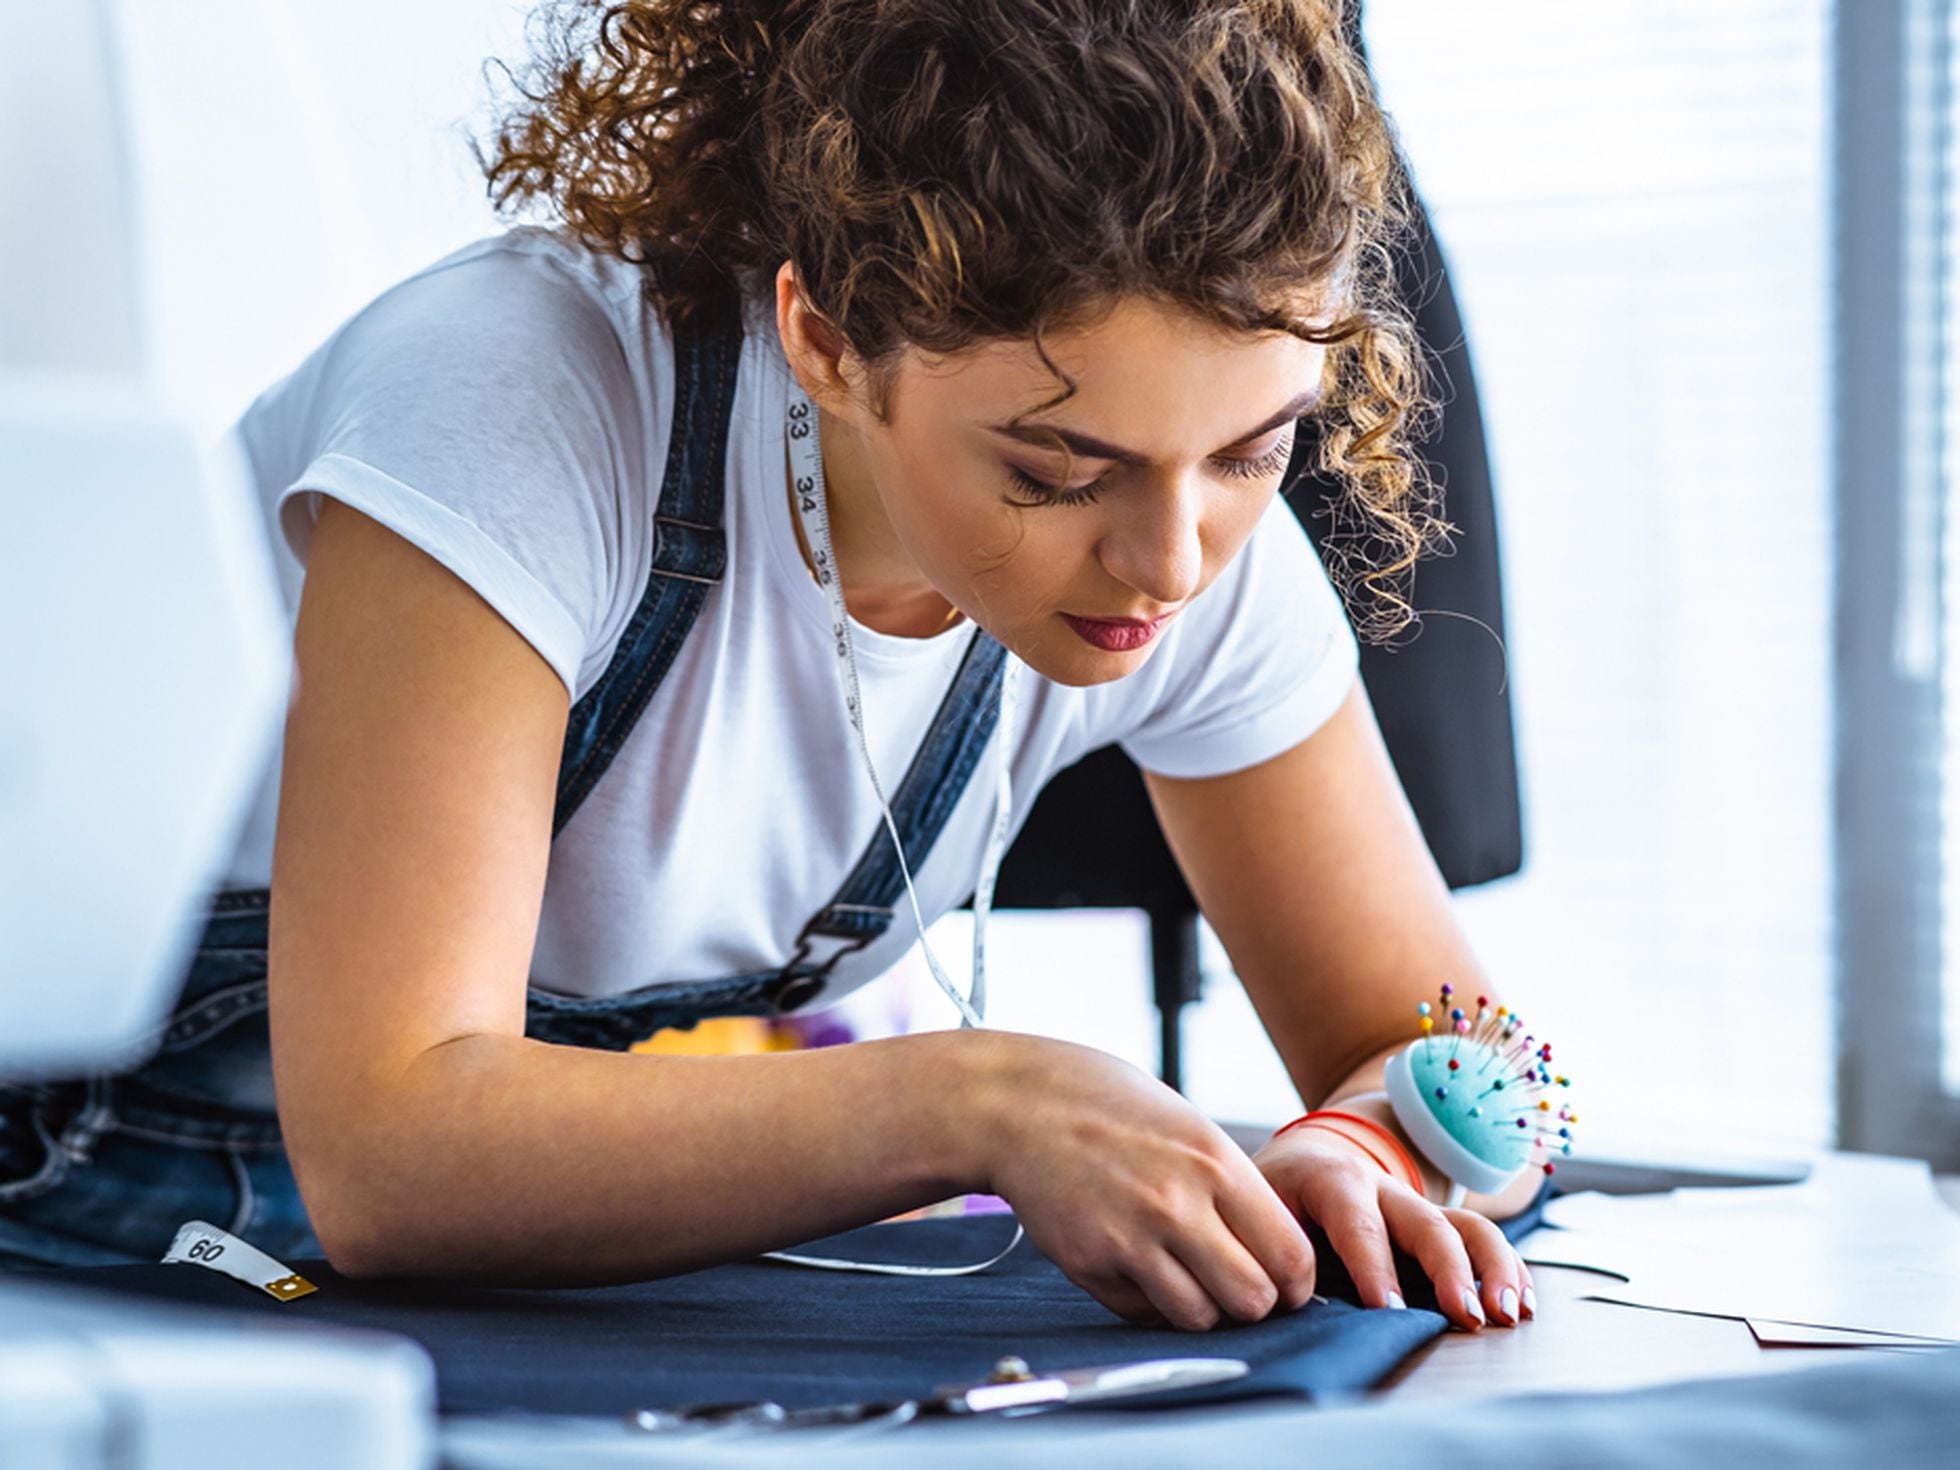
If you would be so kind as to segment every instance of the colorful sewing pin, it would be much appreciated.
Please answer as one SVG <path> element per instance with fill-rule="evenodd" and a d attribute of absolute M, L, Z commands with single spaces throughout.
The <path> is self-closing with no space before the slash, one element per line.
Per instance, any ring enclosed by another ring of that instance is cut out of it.
<path fill-rule="evenodd" d="M 1474 1019 L 1461 1007 L 1452 1006 L 1453 985 L 1440 986 L 1440 1006 L 1418 1003 L 1420 1037 L 1389 1058 L 1384 1070 L 1385 1086 L 1396 1117 L 1416 1144 L 1452 1181 L 1450 1204 L 1459 1204 L 1468 1190 L 1496 1194 L 1528 1166 L 1553 1174 L 1549 1153 L 1570 1154 L 1576 1113 L 1567 1103 L 1555 1106 L 1547 1095 L 1553 1088 L 1570 1088 L 1570 1078 L 1551 1071 L 1552 1046 L 1524 1029 L 1521 1017 L 1505 1005 L 1491 1009 L 1489 996 L 1479 995 Z M 1450 1048 L 1439 1055 L 1433 1047 L 1437 1011 L 1447 1018 L 1452 1035 Z M 1494 1096 L 1499 1100 L 1488 1117 L 1483 1103 Z M 1476 1080 L 1475 1087 L 1455 1085 Z"/>

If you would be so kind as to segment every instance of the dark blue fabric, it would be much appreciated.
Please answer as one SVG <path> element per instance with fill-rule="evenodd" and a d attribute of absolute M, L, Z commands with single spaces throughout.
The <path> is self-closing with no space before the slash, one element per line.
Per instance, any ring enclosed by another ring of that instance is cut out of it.
<path fill-rule="evenodd" d="M 1314 1247 L 1318 1264 L 1317 1290 L 1325 1295 L 1357 1299 L 1351 1276 L 1318 1225 L 1308 1221 L 1305 1231 Z M 1398 1249 L 1394 1256 L 1405 1299 L 1410 1306 L 1434 1310 L 1436 1305 L 1433 1285 L 1414 1257 Z M 1542 1176 L 1538 1192 L 1523 1211 L 1499 1223 L 1507 1237 L 1515 1242 L 1539 1227 L 1546 1202 L 1557 1193 L 1550 1176 Z"/>
<path fill-rule="evenodd" d="M 600 1288 L 519 1289 L 352 1282 L 318 1261 L 287 1261 L 320 1288 L 316 1295 L 281 1304 L 219 1274 L 189 1266 L 129 1266 L 57 1271 L 41 1279 L 235 1311 L 391 1331 L 422 1342 L 435 1360 L 442 1411 L 607 1414 L 717 1402 L 771 1399 L 790 1408 L 927 1395 L 943 1385 L 982 1378 L 1001 1355 L 1016 1354 L 1041 1371 L 1167 1356 L 1234 1356 L 1255 1364 L 1255 1374 L 1231 1384 L 1156 1396 L 1149 1403 L 1172 1404 L 1269 1395 L 1355 1392 L 1376 1383 L 1448 1325 L 1432 1310 L 1366 1310 L 1341 1299 L 1202 1334 L 1133 1327 L 1113 1316 L 1024 1241 L 1004 1262 L 973 1276 L 915 1279 L 836 1273 L 761 1261 L 722 1266 L 663 1280 Z M 814 1244 L 816 1252 L 859 1259 L 945 1265 L 984 1259 L 1010 1238 L 1012 1218 L 996 1215 L 874 1225 Z M 1322 1251 L 1320 1290 L 1331 1295 L 1347 1281 Z M 1505 1229 L 1515 1238 L 1534 1226 L 1545 1192 Z M 1419 1274 L 1404 1274 L 1405 1296 L 1419 1300 Z"/>
<path fill-rule="evenodd" d="M 1345 1351 L 1340 1343 L 1307 1346 L 1256 1364 L 1253 1374 L 1232 1383 L 1156 1395 L 1136 1403 L 1136 1407 L 1168 1406 L 1284 1394 L 1312 1394 L 1328 1392 L 1333 1386 L 1318 1381 L 1325 1368 L 1319 1359 Z M 1371 1319 L 1415 1315 L 1447 1326 L 1438 1311 L 1434 1287 L 1415 1258 L 1398 1249 L 1393 1252 L 1404 1299 L 1409 1303 L 1409 1312 L 1360 1311 L 1352 1277 L 1319 1226 L 1309 1220 L 1305 1230 L 1316 1252 L 1316 1291 L 1351 1310 L 1349 1314 Z M 1547 1175 L 1527 1208 L 1499 1223 L 1506 1237 L 1515 1242 L 1540 1226 L 1546 1202 L 1556 1193 Z M 1352 1387 L 1367 1387 L 1390 1371 L 1385 1367 L 1376 1377 Z M 1430 1331 L 1421 1342 L 1438 1334 Z"/>

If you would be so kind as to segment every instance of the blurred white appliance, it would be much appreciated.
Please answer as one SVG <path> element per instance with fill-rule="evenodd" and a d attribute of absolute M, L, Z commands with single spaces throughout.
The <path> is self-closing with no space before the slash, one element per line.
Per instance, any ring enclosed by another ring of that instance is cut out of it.
<path fill-rule="evenodd" d="M 146 371 L 142 250 L 114 50 L 116 9 L 105 0 L 0 5 L 0 1077 L 71 1074 L 141 1048 L 179 986 L 205 895 L 222 863 L 283 712 L 289 654 L 269 557 L 237 469 L 207 456 Z M 269 1320 L 263 1327 L 61 1290 L 25 1274 L 0 1274 L 0 1462 L 54 1470 L 192 1470 L 277 1463 L 285 1470 L 407 1470 L 434 1462 L 433 1371 L 422 1349 L 405 1340 Z"/>

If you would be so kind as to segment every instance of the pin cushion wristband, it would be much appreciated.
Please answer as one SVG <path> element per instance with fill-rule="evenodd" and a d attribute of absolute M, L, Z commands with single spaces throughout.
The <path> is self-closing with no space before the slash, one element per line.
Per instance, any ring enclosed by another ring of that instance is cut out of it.
<path fill-rule="evenodd" d="M 1569 1104 L 1560 1104 L 1554 1117 L 1552 1091 L 1570 1087 L 1570 1078 L 1551 1072 L 1552 1047 L 1522 1030 L 1521 1017 L 1502 1005 L 1492 1010 L 1487 996 L 1479 996 L 1475 1019 L 1450 1004 L 1453 987 L 1444 983 L 1440 995 L 1452 1032 L 1447 1047 L 1432 1034 L 1436 1024 L 1427 1001 L 1418 1006 L 1421 1037 L 1387 1059 L 1383 1071 L 1384 1086 L 1397 1121 L 1419 1150 L 1452 1181 L 1448 1204 L 1460 1204 L 1466 1191 L 1497 1194 L 1527 1168 L 1539 1168 L 1548 1177 L 1556 1171 L 1551 1154 L 1570 1155 L 1577 1116 Z"/>
<path fill-rule="evenodd" d="M 1566 1103 L 1553 1112 L 1552 1090 L 1570 1088 L 1570 1077 L 1551 1072 L 1551 1046 L 1522 1031 L 1521 1018 L 1504 1005 L 1491 1009 L 1488 996 L 1480 996 L 1474 1021 L 1461 1007 L 1451 1007 L 1452 985 L 1443 984 L 1440 997 L 1453 1033 L 1446 1047 L 1433 1034 L 1436 1024 L 1427 1001 L 1417 1006 L 1422 1036 L 1388 1058 L 1383 1068 L 1384 1092 L 1364 1096 L 1387 1098 L 1395 1118 L 1415 1149 L 1450 1182 L 1446 1205 L 1459 1206 L 1469 1190 L 1495 1195 L 1529 1166 L 1553 1175 L 1552 1154 L 1570 1156 L 1577 1113 Z M 1387 1164 L 1359 1138 L 1337 1125 L 1342 1121 L 1373 1131 L 1389 1144 L 1422 1194 L 1421 1172 L 1399 1138 L 1374 1120 L 1330 1109 L 1311 1111 L 1278 1130 L 1273 1137 L 1299 1126 L 1317 1126 L 1347 1137 L 1390 1173 Z"/>

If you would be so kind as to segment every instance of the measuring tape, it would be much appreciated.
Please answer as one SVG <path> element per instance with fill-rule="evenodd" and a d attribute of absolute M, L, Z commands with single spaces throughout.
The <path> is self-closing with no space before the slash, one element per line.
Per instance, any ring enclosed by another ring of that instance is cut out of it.
<path fill-rule="evenodd" d="M 205 1221 L 195 1220 L 182 1224 L 162 1261 L 167 1264 L 193 1264 L 231 1277 L 282 1301 L 290 1301 L 314 1293 L 317 1288 L 281 1263 L 246 1242 Z"/>
<path fill-rule="evenodd" d="M 863 762 L 895 848 L 925 959 L 934 979 L 960 1013 L 962 1029 L 983 1026 L 986 999 L 984 945 L 985 929 L 1011 820 L 1012 800 L 1011 764 L 1020 664 L 1010 652 L 1006 655 L 995 744 L 996 793 L 992 823 L 984 850 L 974 898 L 972 982 L 963 996 L 931 947 L 914 883 L 889 803 L 872 759 L 865 728 L 861 687 L 830 527 L 818 429 L 819 412 L 792 377 L 788 387 L 787 434 L 797 509 L 814 562 L 817 579 L 829 601 L 838 674 L 848 715 Z M 767 1258 L 815 1268 L 915 1277 L 966 1275 L 988 1268 L 1011 1252 L 1025 1233 L 1017 1221 L 1014 1237 L 994 1258 L 967 1266 L 939 1267 L 862 1262 L 777 1252 L 764 1253 Z"/>
<path fill-rule="evenodd" d="M 959 1011 L 963 1028 L 984 1024 L 985 992 L 984 932 L 1011 818 L 1012 798 L 1011 763 L 1020 664 L 1010 652 L 1005 660 L 996 743 L 996 793 L 993 819 L 984 851 L 974 899 L 973 979 L 968 994 L 962 995 L 931 947 L 910 870 L 889 805 L 868 746 L 858 670 L 831 535 L 818 431 L 818 410 L 792 379 L 789 389 L 787 429 L 797 507 L 816 566 L 816 576 L 830 603 L 837 668 L 848 716 L 885 823 L 895 847 L 925 957 L 934 979 Z"/>

